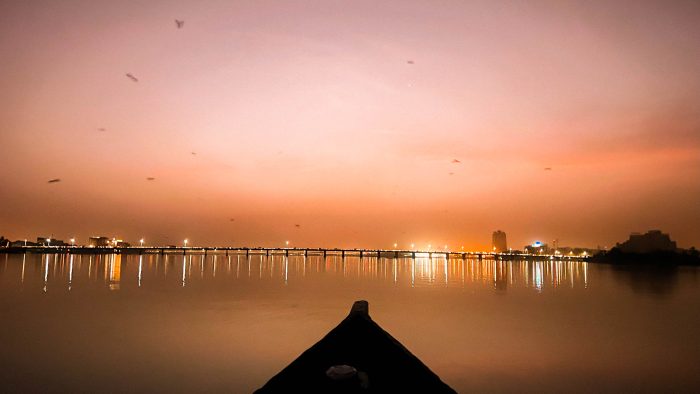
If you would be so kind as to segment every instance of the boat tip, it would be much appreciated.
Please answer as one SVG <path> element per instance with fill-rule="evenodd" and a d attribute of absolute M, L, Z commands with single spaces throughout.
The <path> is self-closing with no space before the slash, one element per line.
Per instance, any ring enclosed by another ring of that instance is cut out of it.
<path fill-rule="evenodd" d="M 369 316 L 368 309 L 368 302 L 365 300 L 357 300 L 359 301 L 355 301 L 351 309 L 350 314 L 351 315 L 356 315 Z"/>

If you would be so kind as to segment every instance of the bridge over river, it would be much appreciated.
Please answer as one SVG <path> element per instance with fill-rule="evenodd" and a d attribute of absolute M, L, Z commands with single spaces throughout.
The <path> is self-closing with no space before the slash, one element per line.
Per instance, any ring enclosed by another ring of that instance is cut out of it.
<path fill-rule="evenodd" d="M 446 259 L 472 259 L 519 260 L 584 260 L 591 256 L 585 255 L 543 254 L 535 254 L 508 252 L 476 252 L 441 250 L 412 250 L 390 249 L 351 249 L 329 248 L 267 247 L 210 247 L 140 246 L 118 247 L 52 246 L 22 246 L 18 247 L 0 248 L 0 253 L 29 253 L 52 254 L 60 253 L 73 254 L 173 254 L 185 255 L 190 254 L 247 255 L 260 255 L 269 256 L 273 255 L 322 256 L 358 257 L 391 258 L 442 257 Z"/>

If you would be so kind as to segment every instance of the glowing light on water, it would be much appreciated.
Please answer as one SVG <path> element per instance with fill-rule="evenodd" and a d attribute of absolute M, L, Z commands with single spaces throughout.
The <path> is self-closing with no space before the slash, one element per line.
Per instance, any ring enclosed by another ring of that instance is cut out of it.
<path fill-rule="evenodd" d="M 143 256 L 139 256 L 138 276 L 138 287 L 141 287 L 142 274 Z"/>
<path fill-rule="evenodd" d="M 181 281 L 182 287 L 185 287 L 186 283 L 186 268 L 187 270 L 186 263 L 187 259 L 186 256 L 183 256 L 182 269 L 182 276 Z"/>

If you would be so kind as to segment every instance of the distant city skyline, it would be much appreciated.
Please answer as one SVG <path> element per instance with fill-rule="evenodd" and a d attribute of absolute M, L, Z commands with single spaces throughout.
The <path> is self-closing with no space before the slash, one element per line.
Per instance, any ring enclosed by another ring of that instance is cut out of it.
<path fill-rule="evenodd" d="M 681 247 L 700 246 L 700 5 L 697 1 L 571 2 L 351 1 L 254 2 L 186 1 L 131 3 L 78 0 L 68 2 L 37 0 L 0 2 L 0 88 L 0 234 L 12 240 L 52 235 L 64 239 L 109 235 L 135 243 L 142 238 L 158 244 L 180 244 L 186 237 L 196 244 L 274 246 L 289 240 L 292 245 L 371 248 L 416 243 L 489 250 L 493 230 L 502 229 L 515 249 L 534 242 L 585 247 L 612 246 L 634 232 L 662 229 Z"/>

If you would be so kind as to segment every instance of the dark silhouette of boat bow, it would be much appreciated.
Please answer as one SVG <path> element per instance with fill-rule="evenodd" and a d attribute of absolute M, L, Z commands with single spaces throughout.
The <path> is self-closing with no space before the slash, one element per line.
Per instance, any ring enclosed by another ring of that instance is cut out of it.
<path fill-rule="evenodd" d="M 377 393 L 394 392 L 455 393 L 452 389 L 406 348 L 370 318 L 367 301 L 356 301 L 347 317 L 324 337 L 271 379 L 255 393 L 307 392 Z"/>

